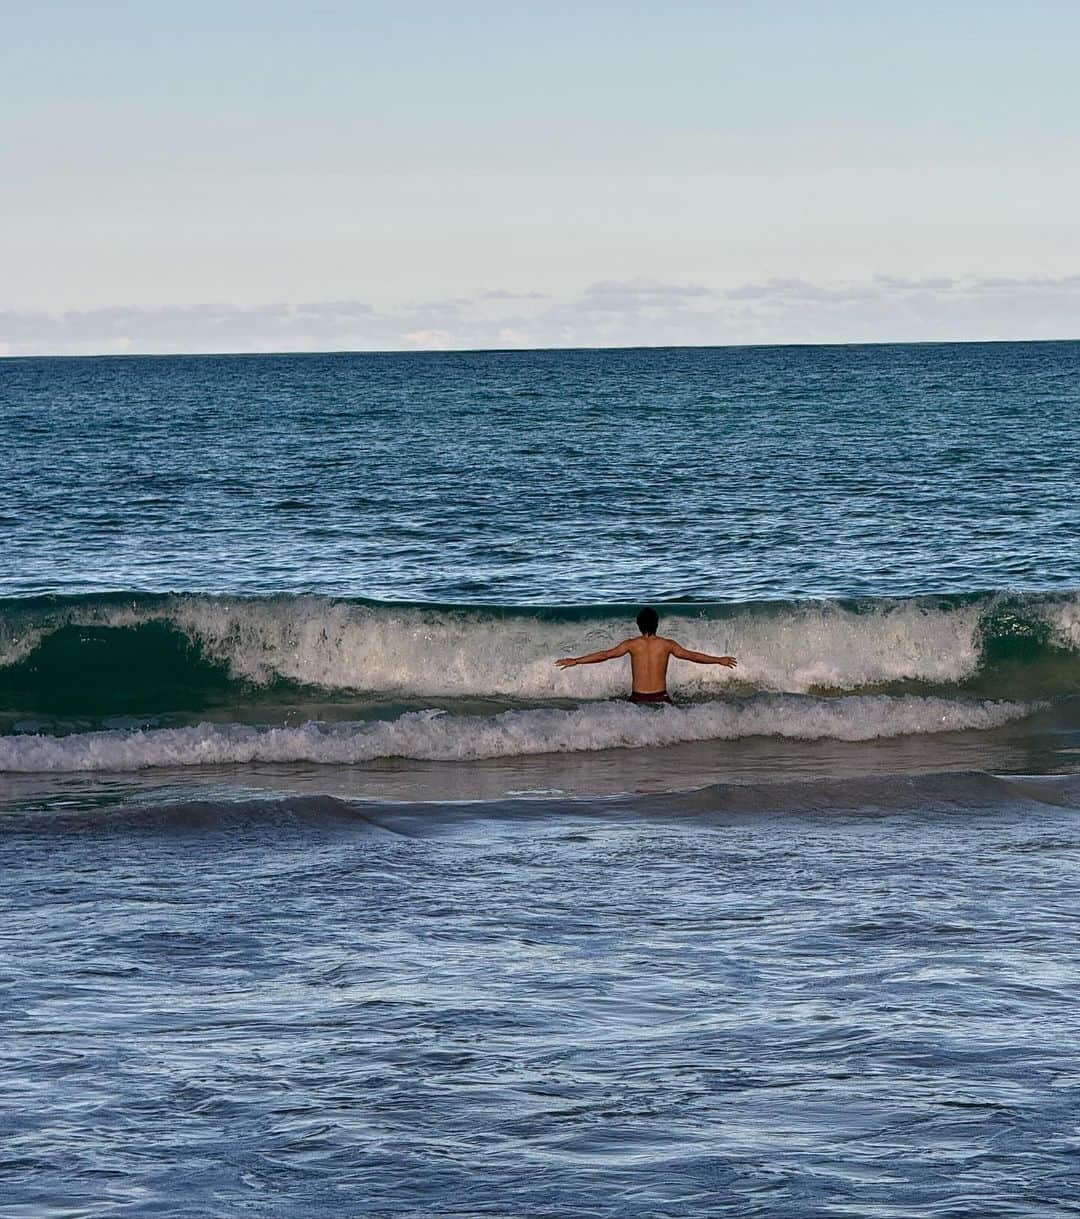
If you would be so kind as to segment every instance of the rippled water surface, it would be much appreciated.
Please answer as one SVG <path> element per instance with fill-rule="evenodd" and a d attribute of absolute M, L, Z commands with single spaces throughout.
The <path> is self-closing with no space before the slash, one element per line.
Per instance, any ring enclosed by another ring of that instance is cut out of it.
<path fill-rule="evenodd" d="M 0 1141 L 7 1215 L 689 1215 L 1067 1215 L 1080 1209 L 1076 886 L 1080 879 L 1080 789 L 957 775 L 946 781 L 898 780 L 883 807 L 867 809 L 865 786 L 837 783 L 787 794 L 803 811 L 737 788 L 661 802 L 362 807 L 325 798 L 192 804 L 9 815 L 4 832 L 2 1065 L 9 1102 Z"/>
<path fill-rule="evenodd" d="M 228 592 L 319 591 L 381 598 L 533 603 L 902 594 L 1016 587 L 1074 587 L 1077 581 L 1075 489 L 1079 475 L 1080 342 L 853 347 L 0 361 L 0 406 L 8 433 L 0 452 L 0 511 L 6 532 L 0 595 L 99 588 Z"/>

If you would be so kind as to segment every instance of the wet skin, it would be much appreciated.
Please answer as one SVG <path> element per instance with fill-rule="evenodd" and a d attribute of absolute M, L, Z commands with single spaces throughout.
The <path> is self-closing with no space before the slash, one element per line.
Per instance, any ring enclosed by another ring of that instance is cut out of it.
<path fill-rule="evenodd" d="M 576 665 L 598 663 L 626 655 L 631 657 L 632 687 L 634 693 L 645 694 L 666 692 L 666 679 L 669 660 L 673 657 L 701 664 L 717 664 L 734 669 L 737 660 L 729 656 L 718 656 L 686 649 L 675 640 L 655 635 L 642 635 L 627 639 L 611 648 L 577 657 L 563 658 L 555 662 L 559 667 L 565 669 Z"/>

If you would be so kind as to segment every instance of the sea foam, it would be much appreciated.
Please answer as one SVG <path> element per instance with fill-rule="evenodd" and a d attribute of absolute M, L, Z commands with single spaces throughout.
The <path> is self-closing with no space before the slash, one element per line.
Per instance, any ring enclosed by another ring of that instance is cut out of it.
<path fill-rule="evenodd" d="M 1036 704 L 951 700 L 929 697 L 852 696 L 836 698 L 761 695 L 752 698 L 700 703 L 684 707 L 641 708 L 622 702 L 590 703 L 571 710 L 548 708 L 506 711 L 492 716 L 454 715 L 434 710 L 406 713 L 392 720 L 363 723 L 310 723 L 293 727 L 258 728 L 250 725 L 205 723 L 183 728 L 101 731 L 63 736 L 23 735 L 0 737 L 0 771 L 38 772 L 115 771 L 257 762 L 354 764 L 389 758 L 448 761 L 672 745 L 682 742 L 723 741 L 755 736 L 860 741 L 904 735 L 993 728 L 1034 711 Z"/>
<path fill-rule="evenodd" d="M 4 603 L 0 609 L 0 666 L 24 660 L 44 638 L 65 626 L 128 628 L 159 621 L 180 631 L 210 659 L 227 665 L 233 676 L 259 685 L 282 679 L 315 687 L 444 695 L 497 694 L 516 697 L 603 696 L 621 689 L 621 677 L 610 667 L 562 673 L 554 668 L 552 659 L 606 645 L 634 631 L 630 611 L 600 607 L 560 610 L 393 605 L 310 596 L 244 598 L 186 594 L 155 596 L 135 594 Z M 1042 631 L 1052 647 L 1080 649 L 1080 595 L 989 594 L 978 597 L 785 602 L 681 607 L 665 616 L 662 627 L 690 648 L 737 654 L 740 668 L 734 678 L 762 689 L 796 692 L 824 687 L 847 689 L 905 679 L 955 683 L 977 670 L 989 622 L 996 617 Z M 702 691 L 715 690 L 733 680 L 727 670 L 679 667 L 680 685 Z"/>

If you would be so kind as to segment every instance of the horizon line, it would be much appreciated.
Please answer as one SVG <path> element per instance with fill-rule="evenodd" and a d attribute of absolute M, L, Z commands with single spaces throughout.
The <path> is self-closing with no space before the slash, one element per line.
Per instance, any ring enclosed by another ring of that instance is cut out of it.
<path fill-rule="evenodd" d="M 95 352 L 91 353 L 43 353 L 31 354 L 0 351 L 0 361 L 28 360 L 167 359 L 358 356 L 405 355 L 430 357 L 454 355 L 501 354 L 531 354 L 553 352 L 729 350 L 757 349 L 946 346 L 1067 344 L 1080 342 L 1080 334 L 1067 337 L 959 339 L 875 340 L 734 343 L 635 344 L 436 348 L 380 348 L 376 349 L 330 348 L 323 350 Z"/>

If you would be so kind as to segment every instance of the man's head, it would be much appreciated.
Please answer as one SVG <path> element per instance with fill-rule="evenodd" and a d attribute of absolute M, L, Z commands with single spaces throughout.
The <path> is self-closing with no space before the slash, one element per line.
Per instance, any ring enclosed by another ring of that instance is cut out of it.
<path fill-rule="evenodd" d="M 650 606 L 646 606 L 641 609 L 638 614 L 636 620 L 637 625 L 642 634 L 648 636 L 655 635 L 658 627 L 659 620 L 659 616 L 656 610 Z"/>

